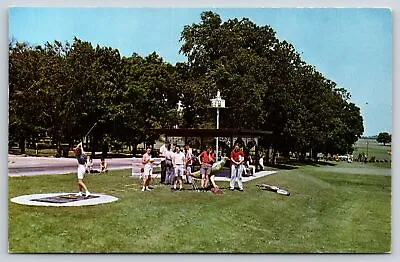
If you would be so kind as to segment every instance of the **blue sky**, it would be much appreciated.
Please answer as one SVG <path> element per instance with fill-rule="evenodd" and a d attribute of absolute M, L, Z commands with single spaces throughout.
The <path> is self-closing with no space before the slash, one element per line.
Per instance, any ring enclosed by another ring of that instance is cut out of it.
<path fill-rule="evenodd" d="M 364 120 L 364 135 L 374 135 L 384 131 L 392 133 L 392 22 L 390 9 L 366 8 L 324 8 L 320 9 L 312 8 L 185 8 L 42 8 L 26 7 L 26 8 L 9 8 L 9 38 L 13 37 L 18 41 L 26 41 L 32 44 L 40 44 L 55 40 L 72 42 L 74 36 L 91 43 L 118 49 L 122 55 L 129 56 L 135 52 L 143 56 L 155 51 L 167 61 L 173 64 L 179 61 L 185 61 L 185 57 L 179 54 L 180 42 L 180 34 L 185 24 L 199 23 L 201 11 L 211 10 L 220 14 L 223 20 L 246 17 L 258 25 L 270 25 L 277 33 L 278 38 L 292 43 L 305 62 L 314 66 L 329 79 L 348 90 L 352 94 L 351 101 L 360 107 Z"/>

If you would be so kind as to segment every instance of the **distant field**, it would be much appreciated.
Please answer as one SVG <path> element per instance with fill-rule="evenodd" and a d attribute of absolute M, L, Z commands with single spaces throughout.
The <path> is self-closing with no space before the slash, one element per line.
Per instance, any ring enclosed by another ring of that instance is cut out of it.
<path fill-rule="evenodd" d="M 368 155 L 368 159 L 369 159 L 373 156 L 375 156 L 376 160 L 386 160 L 390 161 L 391 159 L 391 155 L 387 152 L 391 152 L 391 144 L 387 145 L 379 144 L 376 140 L 372 139 L 361 139 L 357 141 L 355 146 L 355 150 L 353 154 L 355 158 L 360 154 L 364 153 Z"/>

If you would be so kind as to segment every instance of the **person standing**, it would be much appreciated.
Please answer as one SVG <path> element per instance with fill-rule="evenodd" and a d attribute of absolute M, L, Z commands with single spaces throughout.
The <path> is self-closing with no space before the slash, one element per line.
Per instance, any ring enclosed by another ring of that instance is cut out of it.
<path fill-rule="evenodd" d="M 143 178 L 143 182 L 142 191 L 151 191 L 150 187 L 149 189 L 149 184 L 151 179 L 153 164 L 154 160 L 151 157 L 151 152 L 152 148 L 149 146 L 148 146 L 145 153 L 142 158 L 142 163 L 144 166 Z"/>
<path fill-rule="evenodd" d="M 234 190 L 235 181 L 237 180 L 238 181 L 239 191 L 243 191 L 242 175 L 243 169 L 244 155 L 243 151 L 239 149 L 239 145 L 236 143 L 234 148 L 231 152 L 230 156 L 231 162 L 231 175 L 230 186 L 230 190 Z"/>
<path fill-rule="evenodd" d="M 183 190 L 183 181 L 182 179 L 184 171 L 185 155 L 183 152 L 182 153 L 179 146 L 176 146 L 176 151 L 173 155 L 172 158 L 172 162 L 174 167 L 175 173 L 174 190 L 176 190 L 178 180 L 180 184 L 180 186 L 179 190 Z"/>
<path fill-rule="evenodd" d="M 167 147 L 167 151 L 165 153 L 165 163 L 166 173 L 165 184 L 170 185 L 172 185 L 174 180 L 174 170 L 172 162 L 172 157 L 174 153 L 173 153 L 171 149 L 171 145 L 170 143 Z"/>
<path fill-rule="evenodd" d="M 252 164 L 252 158 L 250 154 L 246 157 L 246 159 L 245 164 L 248 169 L 249 167 L 249 170 L 250 174 L 248 175 L 252 176 L 256 173 L 255 172 L 256 167 L 253 165 Z M 246 168 L 245 169 L 246 171 Z"/>
<path fill-rule="evenodd" d="M 83 181 L 86 170 L 87 157 L 83 149 L 82 143 L 79 143 L 75 149 L 74 149 L 78 164 L 77 175 L 79 192 L 78 192 L 77 196 L 81 196 L 85 195 L 86 197 L 90 195 L 90 193 L 87 188 L 87 187 Z M 82 193 L 84 189 L 85 193 Z"/>
<path fill-rule="evenodd" d="M 166 159 L 165 159 L 168 146 L 170 144 L 169 140 L 166 140 L 164 144 L 164 145 L 161 146 L 159 150 L 159 156 L 162 158 L 161 163 L 161 178 L 160 183 L 165 183 L 166 177 Z"/>
<path fill-rule="evenodd" d="M 212 157 L 211 152 L 211 147 L 207 147 L 207 149 L 200 154 L 199 158 L 201 166 L 200 170 L 201 178 L 201 186 L 202 190 L 204 190 L 208 187 L 209 175 L 211 174 L 212 164 L 214 160 Z"/>
<path fill-rule="evenodd" d="M 192 149 L 190 147 L 188 143 L 185 147 L 185 171 L 186 175 L 187 183 L 192 184 L 192 179 L 191 175 L 192 171 L 193 159 Z"/>

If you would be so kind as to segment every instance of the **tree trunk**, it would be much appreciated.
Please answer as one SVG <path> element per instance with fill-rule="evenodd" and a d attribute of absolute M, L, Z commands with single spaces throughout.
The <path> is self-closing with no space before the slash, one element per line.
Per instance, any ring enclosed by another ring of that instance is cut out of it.
<path fill-rule="evenodd" d="M 275 148 L 272 148 L 272 164 L 274 167 L 277 163 L 276 162 L 276 155 L 277 153 Z"/>
<path fill-rule="evenodd" d="M 316 149 L 313 149 L 312 151 L 312 155 L 311 155 L 314 161 L 317 162 L 318 160 L 318 153 Z"/>
<path fill-rule="evenodd" d="M 266 161 L 265 165 L 270 165 L 270 148 L 267 148 L 266 153 Z"/>
<path fill-rule="evenodd" d="M 62 147 L 60 142 L 58 138 L 57 140 L 57 144 L 56 142 L 57 146 L 57 153 L 56 157 L 61 157 L 62 155 Z"/>
<path fill-rule="evenodd" d="M 268 160 L 269 164 L 273 166 L 274 164 L 274 159 L 273 161 L 274 155 L 274 149 L 273 145 L 270 145 L 268 151 Z"/>
<path fill-rule="evenodd" d="M 304 162 L 305 160 L 306 154 L 306 150 L 301 150 L 300 154 L 299 159 L 300 162 Z"/>
<path fill-rule="evenodd" d="M 132 145 L 132 149 L 131 154 L 132 152 L 133 157 L 136 157 L 137 151 L 137 146 L 138 144 L 137 143 L 133 143 Z"/>
<path fill-rule="evenodd" d="M 107 142 L 104 142 L 102 148 L 102 156 L 103 158 L 107 158 L 108 150 L 109 152 L 109 147 Z"/>
<path fill-rule="evenodd" d="M 25 140 L 24 138 L 20 138 L 19 141 L 19 146 L 20 152 L 21 154 L 25 154 L 26 153 L 25 146 Z"/>
<path fill-rule="evenodd" d="M 95 156 L 96 149 L 98 148 L 98 140 L 99 142 L 98 136 L 97 138 L 94 134 L 91 138 L 90 143 L 90 148 L 92 156 Z"/>

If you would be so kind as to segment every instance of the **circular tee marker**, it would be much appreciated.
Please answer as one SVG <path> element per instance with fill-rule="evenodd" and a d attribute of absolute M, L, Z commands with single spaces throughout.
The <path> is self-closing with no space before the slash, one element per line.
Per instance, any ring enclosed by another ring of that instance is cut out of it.
<path fill-rule="evenodd" d="M 34 194 L 18 196 L 11 199 L 11 203 L 12 202 L 19 204 L 35 206 L 54 206 L 58 207 L 67 206 L 79 206 L 94 205 L 108 203 L 113 202 L 119 200 L 116 197 L 104 194 L 92 194 L 88 196 L 79 196 L 75 193 L 47 193 L 45 194 Z"/>

